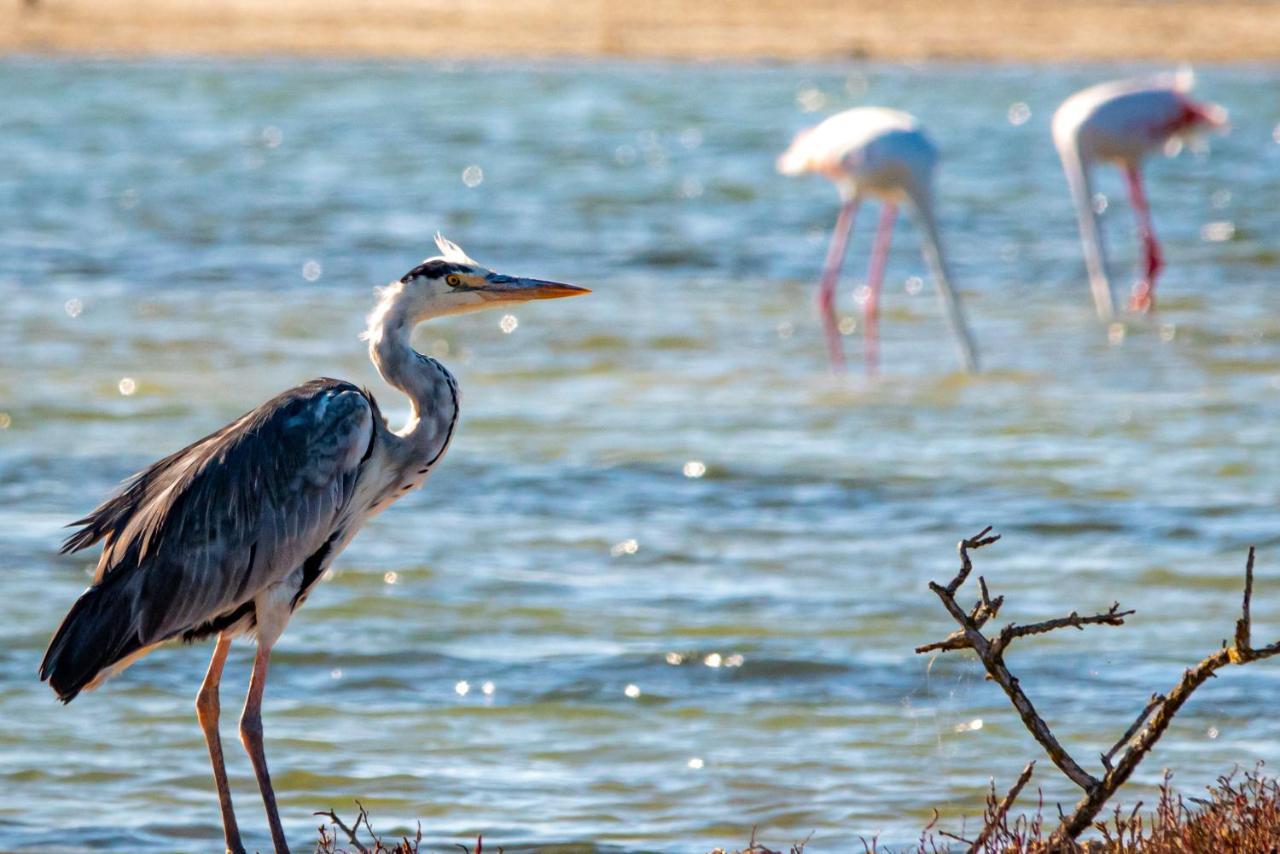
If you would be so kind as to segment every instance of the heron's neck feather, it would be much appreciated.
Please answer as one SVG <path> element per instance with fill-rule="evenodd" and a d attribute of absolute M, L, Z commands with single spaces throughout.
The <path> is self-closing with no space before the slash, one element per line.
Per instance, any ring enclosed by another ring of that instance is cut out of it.
<path fill-rule="evenodd" d="M 370 357 L 379 373 L 388 384 L 404 393 L 410 400 L 412 408 L 411 418 L 397 434 L 406 439 L 421 438 L 425 441 L 433 441 L 437 421 L 452 422 L 456 416 L 457 400 L 456 384 L 447 370 L 438 362 L 415 351 L 410 344 L 410 336 L 416 323 L 404 304 L 388 298 L 376 309 L 367 332 Z"/>

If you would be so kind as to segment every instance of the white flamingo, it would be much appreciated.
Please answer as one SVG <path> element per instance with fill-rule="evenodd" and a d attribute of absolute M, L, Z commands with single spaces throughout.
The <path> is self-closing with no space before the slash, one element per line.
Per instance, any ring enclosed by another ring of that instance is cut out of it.
<path fill-rule="evenodd" d="M 1091 187 L 1091 166 L 1097 162 L 1112 162 L 1124 171 L 1144 253 L 1143 277 L 1134 285 L 1129 308 L 1145 312 L 1153 308 L 1156 279 L 1164 264 L 1160 246 L 1155 235 L 1140 170 L 1143 157 L 1172 140 L 1199 130 L 1226 127 L 1226 111 L 1218 105 L 1194 101 L 1188 94 L 1193 81 L 1190 74 L 1184 73 L 1144 80 L 1116 81 L 1087 88 L 1066 99 L 1055 113 L 1052 127 L 1055 144 L 1061 158 L 1076 208 L 1090 283 L 1098 315 L 1105 321 L 1113 315 L 1113 294 L 1107 269 L 1107 261 Z"/>
<path fill-rule="evenodd" d="M 883 206 L 868 273 L 868 296 L 864 304 L 864 338 L 867 368 L 874 372 L 878 359 L 878 304 L 897 207 L 905 202 L 914 212 L 923 237 L 923 254 L 932 271 L 966 370 L 977 370 L 977 355 L 958 296 L 951 284 L 938 235 L 932 200 L 932 181 L 938 157 L 937 149 L 914 117 L 901 111 L 872 107 L 859 107 L 833 115 L 813 128 L 800 132 L 776 164 L 779 171 L 790 176 L 814 171 L 834 181 L 843 200 L 824 267 L 818 298 L 832 370 L 843 370 L 844 357 L 834 310 L 834 293 L 856 212 L 862 199 L 869 195 L 879 199 Z"/>

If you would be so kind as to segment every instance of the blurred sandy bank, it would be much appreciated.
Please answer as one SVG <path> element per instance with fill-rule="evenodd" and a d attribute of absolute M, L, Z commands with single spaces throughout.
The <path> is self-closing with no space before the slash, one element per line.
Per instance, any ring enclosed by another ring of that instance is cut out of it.
<path fill-rule="evenodd" d="M 1167 61 L 1263 61 L 1280 59 L 1280 1 L 1150 0 L 1129 3 L 1098 0 L 975 0 L 971 2 L 866 0 L 583 0 L 350 0 L 346 2 L 287 0 L 8 0 L 0 6 L 0 50 L 9 53 L 93 53 L 135 55 L 269 55 L 474 58 L 595 57 L 698 59 L 931 59 L 1041 61 L 1144 59 Z"/>

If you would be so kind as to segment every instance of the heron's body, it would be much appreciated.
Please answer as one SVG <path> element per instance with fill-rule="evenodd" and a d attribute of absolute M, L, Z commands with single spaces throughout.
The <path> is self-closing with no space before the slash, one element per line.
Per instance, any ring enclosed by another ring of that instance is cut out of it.
<path fill-rule="evenodd" d="M 966 369 L 977 369 L 976 351 L 958 297 L 951 284 L 933 210 L 933 182 L 939 151 L 914 117 L 901 111 L 875 107 L 859 107 L 833 115 L 813 128 L 800 132 L 778 162 L 779 171 L 791 175 L 813 172 L 833 180 L 843 200 L 820 285 L 819 302 L 832 366 L 838 369 L 845 363 L 834 313 L 834 290 L 856 212 L 862 199 L 871 196 L 882 202 L 883 208 L 868 275 L 869 296 L 864 306 L 868 367 L 874 369 L 877 361 L 878 303 L 897 206 L 905 203 L 914 214 L 922 232 L 924 256 L 932 271 Z"/>
<path fill-rule="evenodd" d="M 459 416 L 459 386 L 444 365 L 411 349 L 408 338 L 416 324 L 428 318 L 586 291 L 569 285 L 499 275 L 480 267 L 440 237 L 444 257 L 429 260 L 386 289 L 367 329 L 370 357 L 386 382 L 408 396 L 413 407 L 408 423 L 397 432 L 388 428 L 371 393 L 344 381 L 321 378 L 286 391 L 219 430 L 148 467 L 83 520 L 63 549 L 68 552 L 103 543 L 93 583 L 74 604 L 51 642 L 39 671 L 65 703 L 120 671 L 161 642 L 218 636 L 213 661 L 196 705 L 211 753 L 229 850 L 242 851 L 223 765 L 218 729 L 218 682 L 233 637 L 252 631 L 259 646 L 240 730 L 263 792 L 276 851 L 287 850 L 266 768 L 259 712 L 270 650 L 314 585 L 369 518 L 426 480 L 449 447 Z"/>
<path fill-rule="evenodd" d="M 1091 169 L 1094 163 L 1113 163 L 1125 173 L 1145 255 L 1144 276 L 1135 287 L 1131 307 L 1145 311 L 1153 305 L 1155 281 L 1164 264 L 1141 180 L 1141 165 L 1146 156 L 1166 145 L 1171 140 L 1204 128 L 1225 125 L 1225 111 L 1216 105 L 1196 102 L 1189 95 L 1191 79 L 1184 75 L 1142 80 L 1106 82 L 1083 90 L 1067 98 L 1055 113 L 1052 126 L 1054 140 L 1066 174 L 1076 208 L 1091 287 L 1099 316 L 1104 319 L 1112 317 L 1114 300 L 1102 235 L 1094 206 Z"/>

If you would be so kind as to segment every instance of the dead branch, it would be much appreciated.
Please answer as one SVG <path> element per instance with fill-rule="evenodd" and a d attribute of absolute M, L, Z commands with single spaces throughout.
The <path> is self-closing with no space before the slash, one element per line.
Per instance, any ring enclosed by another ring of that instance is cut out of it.
<path fill-rule="evenodd" d="M 367 813 L 361 803 L 356 801 L 359 812 L 353 826 L 348 827 L 333 810 L 315 812 L 314 815 L 325 817 L 336 827 L 342 830 L 360 854 L 369 854 L 368 850 L 360 841 L 356 832 L 362 821 L 367 821 Z"/>
<path fill-rule="evenodd" d="M 1004 797 L 990 813 L 982 831 L 969 847 L 969 854 L 976 854 L 980 851 L 992 832 L 1002 825 L 1013 803 L 1033 774 L 1035 763 L 1034 759 L 1026 765 L 1017 780 Z M 994 782 L 993 780 L 991 801 L 994 802 Z"/>
<path fill-rule="evenodd" d="M 1100 757 L 1104 768 L 1110 771 L 1112 767 L 1111 760 L 1118 751 L 1127 745 L 1149 717 L 1153 710 L 1167 698 L 1156 692 L 1131 725 L 1110 749 Z"/>
<path fill-rule="evenodd" d="M 1259 649 L 1251 646 L 1251 604 L 1255 550 L 1249 548 L 1240 620 L 1235 624 L 1234 645 L 1222 648 L 1188 670 L 1167 695 L 1156 694 L 1109 751 L 1100 757 L 1105 773 L 1099 779 L 1086 772 L 1060 744 L 1004 662 L 1003 655 L 1011 640 L 1070 627 L 1082 630 L 1087 625 L 1121 626 L 1133 610 L 1122 610 L 1116 602 L 1106 612 L 1083 617 L 1074 611 L 1066 617 L 1025 625 L 1009 624 L 993 640 L 982 633 L 982 626 L 997 613 L 1004 597 L 991 598 L 984 579 L 980 577 L 981 599 L 968 613 L 958 605 L 954 596 L 973 570 L 969 552 L 997 541 L 1000 535 L 989 536 L 990 527 L 959 544 L 961 569 L 946 586 L 933 582 L 928 585 L 960 628 L 942 640 L 916 648 L 918 653 L 972 648 L 992 680 L 1002 687 L 1027 729 L 1058 768 L 1085 793 L 1070 815 L 1060 813 L 1061 823 L 1049 839 L 1050 845 L 1067 845 L 1089 827 L 1103 807 L 1162 736 L 1181 707 L 1198 687 L 1229 663 L 1241 665 L 1280 654 L 1280 641 Z M 1003 817 L 1026 782 L 1022 776 L 999 806 Z M 993 825 L 989 822 L 971 850 L 987 837 Z M 1022 774 L 1029 779 L 1031 765 Z M 1113 766 L 1111 762 L 1118 752 L 1120 756 Z"/>

